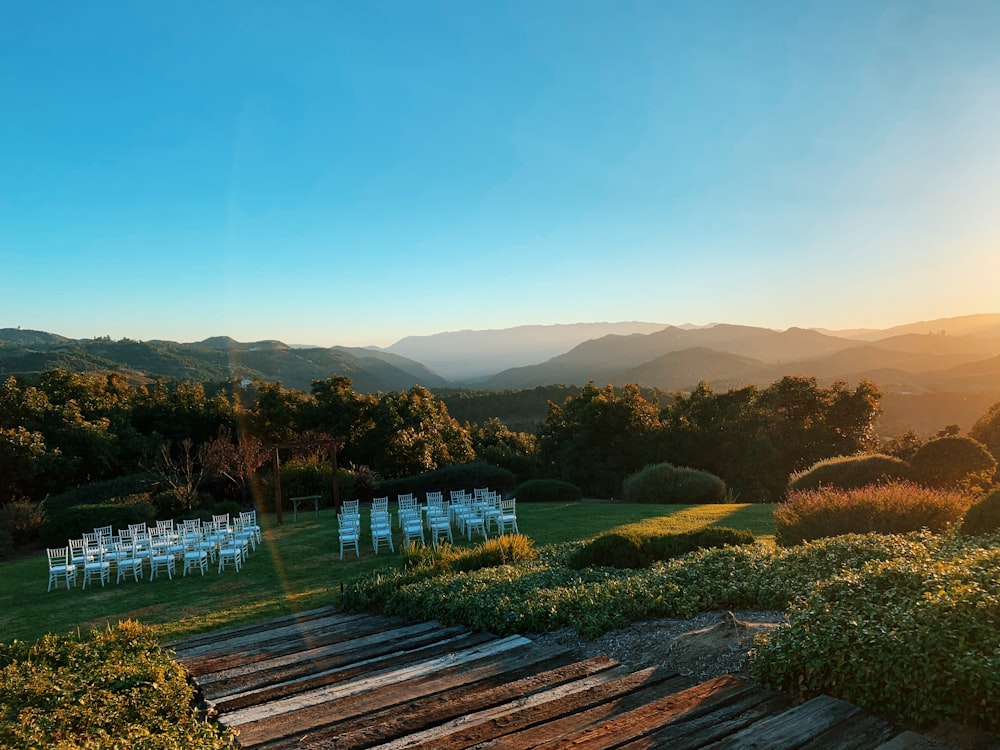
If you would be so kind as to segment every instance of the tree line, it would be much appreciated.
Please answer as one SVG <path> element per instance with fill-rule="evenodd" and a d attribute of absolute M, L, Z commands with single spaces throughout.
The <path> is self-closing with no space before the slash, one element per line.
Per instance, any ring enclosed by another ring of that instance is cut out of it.
<path fill-rule="evenodd" d="M 345 439 L 339 457 L 344 466 L 366 467 L 387 480 L 481 459 L 511 470 L 521 479 L 550 477 L 571 481 L 590 497 L 616 497 L 625 477 L 651 463 L 667 462 L 708 471 L 724 479 L 733 496 L 749 502 L 780 500 L 790 474 L 825 458 L 878 448 L 873 428 L 881 395 L 874 383 L 818 385 L 814 378 L 786 377 L 765 388 L 752 386 L 716 393 L 704 382 L 691 392 L 674 394 L 669 400 L 633 385 L 598 387 L 591 383 L 559 402 L 549 401 L 544 420 L 536 432 L 515 431 L 496 418 L 458 423 L 442 399 L 420 386 L 397 392 L 362 394 L 355 391 L 349 378 L 338 375 L 314 381 L 309 392 L 284 388 L 281 383 L 259 382 L 244 390 L 234 383 L 207 390 L 203 384 L 185 381 L 132 386 L 124 375 L 83 373 L 52 370 L 32 379 L 13 375 L 0 384 L 0 505 L 22 497 L 32 500 L 95 481 L 182 464 L 231 479 L 235 489 L 267 461 L 264 446 L 330 436 Z"/>

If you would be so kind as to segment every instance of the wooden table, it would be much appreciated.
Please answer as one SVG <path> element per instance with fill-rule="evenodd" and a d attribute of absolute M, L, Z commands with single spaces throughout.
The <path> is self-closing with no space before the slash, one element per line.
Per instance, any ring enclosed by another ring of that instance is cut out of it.
<path fill-rule="evenodd" d="M 297 521 L 297 515 L 300 503 L 307 503 L 311 501 L 314 505 L 315 516 L 318 515 L 319 506 L 321 495 L 312 495 L 308 496 L 302 496 L 289 498 L 293 506 L 293 519 Z"/>

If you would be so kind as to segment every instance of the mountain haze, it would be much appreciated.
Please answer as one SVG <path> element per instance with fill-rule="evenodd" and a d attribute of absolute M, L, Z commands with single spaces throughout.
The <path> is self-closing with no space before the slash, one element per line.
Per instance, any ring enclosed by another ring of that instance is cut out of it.
<path fill-rule="evenodd" d="M 454 381 L 478 379 L 508 368 L 536 364 L 558 355 L 587 340 L 611 334 L 649 333 L 665 328 L 664 324 L 643 322 L 627 322 L 613 323 L 600 322 L 554 325 L 527 325 L 504 329 L 474 331 L 470 330 L 455 331 L 423 336 L 407 336 L 383 350 L 422 362 L 441 375 Z"/>

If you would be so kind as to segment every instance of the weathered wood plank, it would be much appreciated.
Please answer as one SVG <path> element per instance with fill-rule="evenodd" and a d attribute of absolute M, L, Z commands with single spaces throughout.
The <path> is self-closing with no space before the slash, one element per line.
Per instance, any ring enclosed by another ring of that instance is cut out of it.
<path fill-rule="evenodd" d="M 540 745 L 576 732 L 609 719 L 676 692 L 691 687 L 694 683 L 691 678 L 677 675 L 657 684 L 649 684 L 620 696 L 609 696 L 592 707 L 575 711 L 563 716 L 505 734 L 508 728 L 504 727 L 491 738 L 475 743 L 475 748 L 502 748 L 506 750 L 532 750 Z"/>
<path fill-rule="evenodd" d="M 758 722 L 730 737 L 708 746 L 713 750 L 769 747 L 795 749 L 818 737 L 831 728 L 845 721 L 861 711 L 858 707 L 844 701 L 826 696 L 820 696 L 805 703 Z"/>
<path fill-rule="evenodd" d="M 801 746 L 801 750 L 873 750 L 900 732 L 886 721 L 866 713 L 860 712 Z"/>
<path fill-rule="evenodd" d="M 747 682 L 731 676 L 724 676 L 700 684 L 653 702 L 608 721 L 546 744 L 538 745 L 539 748 L 569 747 L 574 748 L 601 748 L 612 747 L 649 734 L 669 723 L 693 718 L 709 712 L 716 703 L 735 700 L 753 689 Z"/>
<path fill-rule="evenodd" d="M 237 727 L 242 724 L 330 701 L 345 699 L 356 694 L 378 689 L 396 682 L 404 681 L 425 674 L 431 674 L 440 669 L 467 663 L 515 648 L 521 648 L 530 645 L 530 641 L 520 636 L 511 636 L 496 640 L 465 651 L 420 661 L 411 666 L 394 670 L 371 677 L 312 690 L 262 705 L 252 706 L 226 714 L 219 719 L 228 726 Z"/>
<path fill-rule="evenodd" d="M 532 695 L 538 692 L 616 667 L 619 663 L 603 655 L 583 661 L 568 661 L 569 651 L 551 652 L 536 649 L 534 654 L 540 660 L 475 684 L 461 686 L 408 702 L 403 706 L 395 706 L 366 714 L 310 734 L 293 746 L 315 750 L 368 747 L 432 727 L 454 719 Z M 558 655 L 559 666 L 548 668 L 548 654 Z"/>
<path fill-rule="evenodd" d="M 454 720 L 435 727 L 375 746 L 379 750 L 402 750 L 402 748 L 431 748 L 438 750 L 450 743 L 449 736 L 456 732 L 468 731 L 498 717 L 509 716 L 512 712 L 523 711 L 528 715 L 537 707 L 556 702 L 556 705 L 564 704 L 567 697 L 585 693 L 598 686 L 615 682 L 629 674 L 625 667 L 620 666 L 609 670 L 568 683 L 504 704 L 492 707 L 475 713 L 462 716 Z M 550 709 L 544 708 L 539 711 L 543 713 Z M 568 698 L 572 703 L 575 698 Z M 593 702 L 584 704 L 590 706 Z"/>
<path fill-rule="evenodd" d="M 365 615 L 357 615 L 345 620 L 341 615 L 315 618 L 303 623 L 294 622 L 262 630 L 236 633 L 226 639 L 176 651 L 177 658 L 192 665 L 188 671 L 206 671 L 202 665 L 217 659 L 243 658 L 245 654 L 265 653 L 275 648 L 290 648 L 300 643 L 308 647 L 313 636 L 320 637 L 337 633 L 344 639 L 349 639 L 359 634 L 367 634 L 400 626 L 398 621 Z"/>
<path fill-rule="evenodd" d="M 195 647 L 224 640 L 233 635 L 256 631 L 261 631 L 273 626 L 279 626 L 294 622 L 303 622 L 333 615 L 345 618 L 365 617 L 368 615 L 352 615 L 340 613 L 330 605 L 314 609 L 282 616 L 265 621 L 260 621 L 225 629 L 165 642 L 161 645 L 165 648 L 171 649 Z"/>
<path fill-rule="evenodd" d="M 402 706 L 419 705 L 422 717 L 432 717 L 438 712 L 445 712 L 444 720 L 507 700 L 511 697 L 491 696 L 490 692 L 544 670 L 551 654 L 545 650 L 530 647 L 505 653 L 467 665 L 460 665 L 429 675 L 390 686 L 381 690 L 357 695 L 348 700 L 311 707 L 277 717 L 251 722 L 240 727 L 241 741 L 245 746 L 283 747 L 285 742 L 308 733 L 310 741 L 328 738 L 334 733 L 350 738 L 350 733 L 375 728 L 379 738 L 356 742 L 365 747 L 398 736 L 391 725 L 380 729 L 368 718 L 396 710 Z M 566 673 L 552 677 L 543 672 L 538 684 L 524 685 L 524 692 L 535 692 L 553 684 L 559 684 L 618 666 L 618 662 L 603 656 L 584 663 L 587 667 L 579 671 L 571 668 Z M 557 653 L 557 657 L 561 663 L 567 652 Z M 431 720 L 425 727 L 440 722 Z"/>
<path fill-rule="evenodd" d="M 952 746 L 941 741 L 910 731 L 905 731 L 883 744 L 878 746 L 877 750 L 949 750 Z"/>
<path fill-rule="evenodd" d="M 672 750 L 696 750 L 743 729 L 761 719 L 783 711 L 791 705 L 791 699 L 763 689 L 754 689 L 748 685 L 746 692 L 735 694 L 711 694 L 700 704 L 704 712 L 699 715 L 685 717 L 683 721 L 670 723 L 650 734 L 630 740 L 619 746 L 623 750 L 651 750 L 655 748 L 668 748 Z"/>
<path fill-rule="evenodd" d="M 308 630 L 291 632 L 261 633 L 258 639 L 248 644 L 242 644 L 239 649 L 215 650 L 199 654 L 179 655 L 177 660 L 184 663 L 189 672 L 198 676 L 212 674 L 229 669 L 253 669 L 257 662 L 285 655 L 292 655 L 306 649 L 341 643 L 348 643 L 354 640 L 401 628 L 401 623 L 366 617 L 347 623 L 331 618 L 314 624 Z M 418 630 L 432 630 L 443 627 L 438 623 L 429 622 L 412 625 Z"/>
<path fill-rule="evenodd" d="M 412 664 L 418 660 L 443 656 L 464 649 L 469 649 L 494 640 L 494 635 L 466 633 L 462 637 L 429 643 L 419 647 L 385 654 L 360 661 L 351 661 L 345 664 L 324 669 L 323 662 L 316 662 L 316 669 L 303 675 L 279 682 L 269 681 L 242 691 L 229 694 L 215 702 L 216 709 L 221 712 L 230 712 L 255 704 L 275 701 L 285 697 L 328 685 L 345 682 L 363 677 L 371 677 Z"/>
<path fill-rule="evenodd" d="M 366 621 L 376 616 L 361 614 L 342 614 L 331 608 L 325 608 L 321 610 L 311 610 L 308 614 L 292 615 L 261 623 L 254 623 L 192 637 L 192 638 L 163 645 L 172 649 L 180 656 L 218 651 L 224 653 L 231 650 L 227 645 L 233 638 L 245 639 L 249 637 L 257 637 L 265 639 L 269 633 L 279 629 L 298 628 L 307 631 L 328 623 L 337 622 L 348 628 L 353 623 Z"/>

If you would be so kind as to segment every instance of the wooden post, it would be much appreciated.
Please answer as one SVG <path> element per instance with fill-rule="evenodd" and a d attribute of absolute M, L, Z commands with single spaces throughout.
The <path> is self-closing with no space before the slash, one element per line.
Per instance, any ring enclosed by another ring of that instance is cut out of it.
<path fill-rule="evenodd" d="M 337 454 L 338 445 L 336 441 L 332 441 L 329 446 L 332 465 L 332 495 L 335 512 L 339 514 L 341 509 L 341 501 L 339 493 Z"/>
<path fill-rule="evenodd" d="M 283 520 L 281 495 L 279 450 L 276 445 L 273 449 L 274 489 L 275 487 L 275 502 L 276 520 L 278 525 L 283 525 Z"/>

